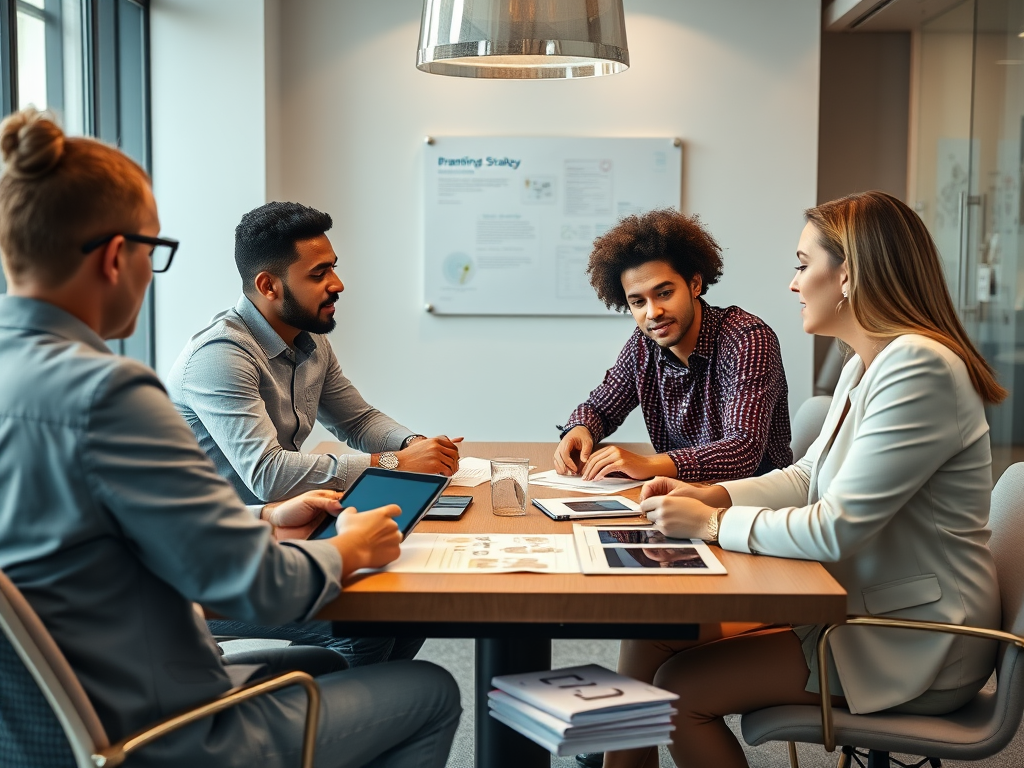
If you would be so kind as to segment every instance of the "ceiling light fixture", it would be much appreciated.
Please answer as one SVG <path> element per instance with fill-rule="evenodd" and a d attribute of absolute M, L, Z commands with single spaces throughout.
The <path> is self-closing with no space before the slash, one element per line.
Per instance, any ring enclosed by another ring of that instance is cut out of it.
<path fill-rule="evenodd" d="M 421 71 L 449 76 L 510 79 L 581 78 L 620 73 L 629 67 L 622 0 L 424 0 L 417 65 Z"/>

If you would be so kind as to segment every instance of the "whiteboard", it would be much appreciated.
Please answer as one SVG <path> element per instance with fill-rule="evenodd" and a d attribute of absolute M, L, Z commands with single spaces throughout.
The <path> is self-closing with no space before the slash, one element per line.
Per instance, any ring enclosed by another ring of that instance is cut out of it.
<path fill-rule="evenodd" d="M 424 240 L 424 294 L 426 310 L 438 314 L 529 315 L 616 315 L 598 300 L 585 272 L 594 239 L 613 227 L 622 217 L 659 208 L 680 208 L 682 142 L 667 138 L 439 137 L 428 139 L 425 149 Z"/>

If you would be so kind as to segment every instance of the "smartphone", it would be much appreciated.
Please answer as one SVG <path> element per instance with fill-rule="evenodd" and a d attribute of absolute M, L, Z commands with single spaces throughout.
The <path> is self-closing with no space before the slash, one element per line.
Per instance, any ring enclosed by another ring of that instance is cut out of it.
<path fill-rule="evenodd" d="M 458 520 L 472 502 L 473 496 L 445 495 L 441 495 L 437 500 L 433 506 L 429 509 L 423 519 L 426 520 Z"/>

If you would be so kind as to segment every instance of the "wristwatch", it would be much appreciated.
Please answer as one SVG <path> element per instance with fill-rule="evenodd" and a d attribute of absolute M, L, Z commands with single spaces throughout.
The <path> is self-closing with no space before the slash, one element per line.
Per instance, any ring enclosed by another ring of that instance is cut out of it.
<path fill-rule="evenodd" d="M 383 452 L 379 454 L 378 463 L 378 467 L 390 470 L 394 470 L 398 468 L 399 464 L 399 460 L 394 452 Z"/>
<path fill-rule="evenodd" d="M 427 438 L 423 435 L 417 434 L 412 434 L 405 439 L 402 444 L 401 447 L 403 450 L 413 443 Z"/>
<path fill-rule="evenodd" d="M 727 508 L 717 508 L 709 518 L 706 524 L 707 534 L 704 538 L 706 542 L 717 543 L 719 536 L 719 529 L 721 517 Z"/>

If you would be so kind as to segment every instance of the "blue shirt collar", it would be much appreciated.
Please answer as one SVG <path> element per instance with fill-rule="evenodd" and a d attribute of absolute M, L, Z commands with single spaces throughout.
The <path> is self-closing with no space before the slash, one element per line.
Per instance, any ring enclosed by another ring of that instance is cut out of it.
<path fill-rule="evenodd" d="M 112 354 L 111 350 L 97 333 L 80 319 L 49 302 L 20 296 L 0 295 L 0 326 L 40 331 L 83 343 L 99 352 Z"/>
<path fill-rule="evenodd" d="M 267 355 L 268 359 L 272 359 L 290 350 L 289 346 L 279 335 L 249 298 L 243 294 L 235 305 L 235 310 L 259 345 Z M 316 343 L 306 331 L 301 331 L 295 339 L 295 347 L 308 356 L 315 350 Z"/>

